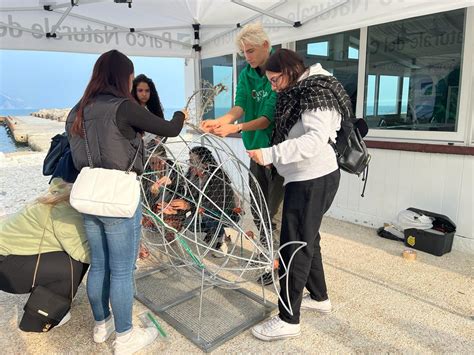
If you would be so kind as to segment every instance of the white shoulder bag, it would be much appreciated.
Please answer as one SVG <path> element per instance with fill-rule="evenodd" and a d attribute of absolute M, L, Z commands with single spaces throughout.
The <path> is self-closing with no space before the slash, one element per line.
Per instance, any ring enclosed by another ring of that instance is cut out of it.
<path fill-rule="evenodd" d="M 140 197 L 140 184 L 139 179 L 136 173 L 131 171 L 141 147 L 141 140 L 134 158 L 127 171 L 99 168 L 94 168 L 92 162 L 90 152 L 84 127 L 83 126 L 84 137 L 89 166 L 82 168 L 72 188 L 70 196 L 70 202 L 71 206 L 81 213 L 108 217 L 122 217 L 129 218 L 133 216 L 139 203 Z"/>

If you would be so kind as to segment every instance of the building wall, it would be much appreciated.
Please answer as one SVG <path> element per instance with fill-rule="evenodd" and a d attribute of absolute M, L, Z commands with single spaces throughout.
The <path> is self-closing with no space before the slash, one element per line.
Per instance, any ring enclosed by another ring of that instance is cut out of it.
<path fill-rule="evenodd" d="M 470 156 L 424 153 L 389 150 L 371 149 L 372 159 L 370 165 L 369 177 L 364 198 L 360 196 L 364 183 L 354 175 L 343 173 L 340 186 L 334 203 L 328 214 L 335 218 L 373 227 L 380 227 L 385 222 L 393 222 L 399 211 L 409 207 L 413 207 L 434 212 L 448 216 L 457 226 L 455 241 L 453 247 L 467 252 L 474 253 L 474 238 L 473 234 L 474 206 L 473 175 L 474 157 Z"/>
<path fill-rule="evenodd" d="M 474 156 L 438 154 L 376 149 L 369 149 L 372 156 L 367 185 L 364 198 L 360 197 L 364 183 L 361 179 L 354 175 L 342 172 L 341 183 L 333 205 L 328 212 L 329 216 L 354 223 L 376 228 L 393 221 L 401 210 L 412 207 L 430 211 L 448 216 L 457 226 L 456 234 L 453 248 L 474 254 L 474 233 L 473 229 L 474 213 L 474 178 L 473 174 L 474 166 Z M 226 141 L 243 162 L 249 162 L 241 140 L 227 137 Z"/>

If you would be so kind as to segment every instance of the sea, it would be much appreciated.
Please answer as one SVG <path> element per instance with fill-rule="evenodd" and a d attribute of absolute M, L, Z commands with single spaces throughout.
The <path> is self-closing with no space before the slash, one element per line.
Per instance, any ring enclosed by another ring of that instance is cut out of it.
<path fill-rule="evenodd" d="M 0 124 L 0 152 L 5 153 L 9 153 L 19 151 L 26 151 L 30 150 L 27 144 L 15 142 L 11 133 L 6 125 L 7 124 Z M 32 108 L 26 109 L 0 109 L 0 116 L 18 116 L 29 115 L 30 113 L 38 111 L 38 109 Z"/>

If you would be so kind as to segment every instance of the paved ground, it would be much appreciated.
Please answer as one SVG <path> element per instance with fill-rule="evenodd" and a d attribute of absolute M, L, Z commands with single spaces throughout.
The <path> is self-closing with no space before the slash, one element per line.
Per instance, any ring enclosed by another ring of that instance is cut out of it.
<path fill-rule="evenodd" d="M 326 218 L 322 227 L 322 248 L 327 282 L 334 309 L 332 314 L 324 316 L 309 312 L 302 313 L 302 336 L 291 340 L 266 343 L 253 338 L 249 331 L 244 332 L 215 350 L 215 353 L 367 353 L 472 353 L 474 348 L 474 256 L 456 251 L 441 257 L 418 252 L 418 259 L 411 263 L 401 257 L 404 246 L 399 242 L 385 240 L 377 237 L 373 229 Z M 28 354 L 61 353 L 88 354 L 93 353 L 108 354 L 112 352 L 112 339 L 98 346 L 92 342 L 92 318 L 84 287 L 81 285 L 72 309 L 72 320 L 63 327 L 44 334 L 22 333 L 17 327 L 27 295 L 12 295 L 0 292 L 0 346 L 2 354 Z M 0 180 L 1 214 L 13 212 L 46 189 L 48 178 L 40 175 L 44 153 L 32 153 L 0 156 L 1 173 Z M 201 353 L 199 349 L 182 336 L 164 321 L 160 321 L 169 336 L 168 341 L 157 341 L 142 353 Z M 134 322 L 138 322 L 138 315 L 147 309 L 136 300 L 134 308 Z M 41 120 L 61 132 L 64 124 L 36 118 L 32 124 Z M 43 143 L 48 149 L 50 138 L 56 132 L 51 130 Z M 249 288 L 258 293 L 259 287 L 250 283 Z M 277 298 L 270 292 L 266 292 L 272 302 Z M 20 185 L 11 183 L 20 180 Z"/>
<path fill-rule="evenodd" d="M 471 353 L 474 348 L 474 306 L 473 273 L 474 265 L 472 256 L 455 251 L 442 257 L 438 257 L 418 252 L 418 259 L 411 263 L 399 256 L 404 248 L 401 243 L 382 239 L 376 236 L 374 230 L 344 222 L 326 218 L 322 228 L 323 233 L 322 248 L 328 286 L 334 307 L 334 313 L 324 316 L 309 312 L 302 313 L 302 336 L 291 340 L 266 343 L 253 338 L 249 331 L 244 332 L 215 350 L 215 353 L 341 353 L 355 352 L 370 353 L 392 352 L 441 353 Z M 45 353 L 72 353 L 83 354 L 112 352 L 112 339 L 101 345 L 94 344 L 91 337 L 92 319 L 84 287 L 81 286 L 73 307 L 71 321 L 63 327 L 44 334 L 27 334 L 18 330 L 17 326 L 26 297 L 0 293 L 0 346 L 4 353 L 40 354 Z M 200 353 L 200 350 L 162 320 L 161 322 L 169 337 L 168 341 L 158 341 L 141 353 Z M 136 300 L 134 308 L 135 323 L 146 308 Z M 271 300 L 275 300 L 275 296 L 268 292 Z"/>

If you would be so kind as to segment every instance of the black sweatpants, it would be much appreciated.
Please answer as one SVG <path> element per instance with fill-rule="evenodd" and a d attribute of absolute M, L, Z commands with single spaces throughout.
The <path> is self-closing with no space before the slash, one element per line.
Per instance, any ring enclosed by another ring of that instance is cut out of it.
<path fill-rule="evenodd" d="M 273 226 L 267 226 L 267 228 L 275 229 L 273 222 L 274 217 L 278 211 L 280 205 L 283 199 L 284 193 L 283 184 L 284 180 L 281 176 L 277 174 L 272 178 L 270 169 L 260 165 L 251 160 L 250 163 L 250 170 L 263 193 L 263 196 L 268 207 L 268 212 Z M 256 206 L 251 206 L 251 210 L 255 226 L 261 231 L 263 230 L 261 224 L 261 218 L 257 212 Z M 261 196 L 256 193 L 257 190 L 255 180 L 249 175 L 249 184 L 252 191 L 256 197 Z M 261 243 L 266 247 L 266 241 L 264 238 L 264 233 L 260 232 Z M 274 250 L 278 248 L 279 244 L 279 240 L 273 240 Z M 266 210 L 261 212 L 266 213 Z M 260 203 L 262 201 L 256 201 Z"/>
<path fill-rule="evenodd" d="M 285 187 L 285 197 L 283 205 L 282 225 L 280 239 L 282 245 L 291 241 L 305 241 L 307 245 L 296 253 L 289 268 L 289 272 L 287 276 L 280 279 L 280 296 L 288 307 L 287 287 L 286 283 L 288 278 L 288 288 L 289 298 L 293 315 L 288 312 L 279 301 L 279 317 L 286 322 L 293 324 L 299 324 L 301 302 L 304 288 L 308 289 L 312 298 L 318 301 L 322 301 L 328 299 L 320 248 L 320 236 L 319 231 L 323 216 L 331 206 L 337 191 L 340 179 L 340 171 L 337 170 L 329 174 L 312 180 L 288 183 Z M 279 268 L 280 278 L 284 273 L 283 262 L 287 267 L 293 253 L 299 245 L 291 245 L 283 248 Z"/>
<path fill-rule="evenodd" d="M 40 260 L 35 285 L 40 285 L 45 287 L 57 294 L 70 299 L 71 295 L 71 268 L 68 254 L 64 252 L 52 252 L 48 253 L 43 253 Z M 22 294 L 31 292 L 34 272 L 38 255 L 24 256 L 14 255 L 10 255 L 3 258 L 0 262 L 0 290 L 6 292 L 16 294 Z M 73 294 L 75 295 L 80 284 L 90 264 L 84 264 L 71 258 L 73 267 Z M 30 331 L 42 332 L 42 321 L 26 315 L 28 318 L 26 322 Z"/>

